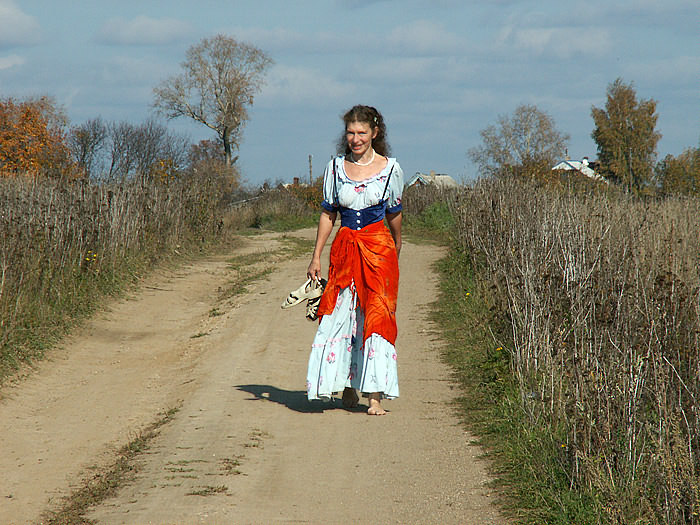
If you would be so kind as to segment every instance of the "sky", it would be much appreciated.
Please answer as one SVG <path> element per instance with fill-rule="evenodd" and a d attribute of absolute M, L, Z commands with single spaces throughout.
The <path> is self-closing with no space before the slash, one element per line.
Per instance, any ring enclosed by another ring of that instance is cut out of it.
<path fill-rule="evenodd" d="M 407 177 L 419 171 L 446 173 L 465 183 L 479 176 L 466 152 L 481 143 L 479 132 L 524 104 L 533 104 L 552 117 L 558 130 L 570 135 L 568 151 L 571 159 L 596 158 L 591 107 L 604 107 L 607 87 L 617 78 L 634 85 L 638 98 L 657 100 L 660 158 L 700 145 L 700 7 L 696 0 L 364 0 L 199 0 L 195 2 L 155 0 L 0 0 L 0 98 L 52 95 L 75 126 L 95 117 L 138 124 L 153 116 L 153 88 L 179 72 L 188 47 L 219 33 L 262 49 L 275 61 L 265 75 L 266 82 L 254 101 L 239 152 L 239 166 L 248 185 L 309 178 L 309 155 L 313 155 L 313 177 L 320 176 L 343 130 L 341 115 L 356 103 L 375 106 L 386 118 L 389 142 Z M 211 130 L 184 118 L 164 121 L 171 130 L 196 141 L 216 138 Z"/>

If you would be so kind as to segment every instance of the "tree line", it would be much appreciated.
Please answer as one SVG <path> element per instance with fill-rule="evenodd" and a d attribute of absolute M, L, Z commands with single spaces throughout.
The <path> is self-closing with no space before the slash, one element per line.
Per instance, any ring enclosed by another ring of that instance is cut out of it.
<path fill-rule="evenodd" d="M 206 126 L 216 134 L 215 139 L 192 144 L 184 137 L 173 134 L 153 117 L 143 123 L 105 122 L 100 116 L 69 128 L 67 116 L 51 97 L 24 99 L 0 98 L 0 176 L 35 175 L 75 179 L 121 178 L 145 175 L 166 181 L 185 173 L 197 174 L 205 171 L 227 177 L 234 186 L 241 182 L 234 154 L 240 144 L 243 128 L 249 117 L 248 111 L 263 83 L 265 71 L 273 61 L 261 49 L 220 34 L 201 41 L 188 49 L 181 73 L 168 78 L 154 88 L 153 109 L 167 119 L 185 117 Z M 690 147 L 678 156 L 668 155 L 657 163 L 657 144 L 662 135 L 655 129 L 658 117 L 655 99 L 638 100 L 634 87 L 618 78 L 608 86 L 605 107 L 591 107 L 594 128 L 591 135 L 597 145 L 598 158 L 595 164 L 597 172 L 629 193 L 644 194 L 683 194 L 700 195 L 700 147 Z M 510 115 L 499 117 L 498 122 L 481 131 L 482 144 L 469 150 L 469 155 L 478 167 L 481 175 L 500 178 L 512 176 L 551 179 L 551 167 L 565 156 L 569 135 L 558 130 L 552 117 L 533 105 L 521 105 Z"/>
<path fill-rule="evenodd" d="M 638 100 L 634 86 L 618 78 L 607 87 L 605 107 L 592 106 L 591 111 L 594 127 L 591 135 L 597 146 L 598 159 L 595 163 L 596 171 L 608 181 L 617 185 L 626 192 L 641 195 L 657 194 L 664 195 L 679 194 L 700 195 L 700 147 L 690 147 L 678 156 L 668 155 L 657 163 L 657 145 L 662 135 L 655 129 L 658 118 L 655 99 Z M 521 105 L 510 115 L 499 117 L 497 124 L 490 125 L 480 132 L 482 144 L 469 150 L 469 155 L 483 176 L 501 178 L 514 176 L 548 180 L 554 177 L 550 169 L 565 156 L 569 135 L 558 130 L 551 116 L 533 105 Z"/>
<path fill-rule="evenodd" d="M 174 133 L 153 116 L 138 125 L 125 121 L 109 122 L 98 116 L 78 125 L 70 126 L 65 112 L 52 97 L 28 98 L 20 100 L 10 97 L 0 99 L 0 176 L 37 176 L 66 179 L 108 180 L 138 177 L 150 177 L 166 182 L 183 174 L 212 173 L 228 178 L 233 186 L 241 182 L 233 154 L 239 147 L 243 127 L 248 118 L 248 109 L 262 85 L 265 71 L 272 61 L 262 50 L 224 35 L 204 39 L 190 48 L 182 65 L 183 72 L 167 79 L 154 88 L 153 107 L 157 114 L 170 119 L 184 116 L 204 125 L 216 132 L 216 138 L 192 144 L 188 138 Z"/>

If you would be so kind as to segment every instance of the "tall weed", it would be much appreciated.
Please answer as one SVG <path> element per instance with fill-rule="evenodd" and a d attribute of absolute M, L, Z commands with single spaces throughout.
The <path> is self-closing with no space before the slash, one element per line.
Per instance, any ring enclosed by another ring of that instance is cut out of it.
<path fill-rule="evenodd" d="M 495 308 L 508 320 L 511 334 L 502 343 L 510 353 L 511 367 L 526 422 L 540 434 L 544 431 L 563 440 L 559 452 L 570 486 L 595 495 L 605 512 L 601 518 L 610 523 L 700 523 L 700 308 L 699 301 L 700 202 L 691 199 L 639 200 L 608 191 L 576 191 L 511 181 L 481 181 L 447 199 L 455 218 L 457 241 L 481 276 Z"/>
<path fill-rule="evenodd" d="M 431 185 L 427 186 L 415 185 L 406 189 L 403 194 L 404 218 L 408 234 L 416 234 L 422 238 L 428 238 L 433 240 L 446 241 L 450 240 L 454 227 L 454 218 L 448 203 L 456 195 L 458 190 L 439 188 Z"/>
<path fill-rule="evenodd" d="M 230 218 L 238 228 L 270 229 L 277 231 L 286 231 L 306 227 L 315 226 L 318 222 L 321 198 L 319 188 L 299 186 L 287 188 L 281 187 L 264 191 L 253 197 L 234 204 L 231 208 Z"/>
<path fill-rule="evenodd" d="M 219 237 L 224 224 L 222 210 L 226 189 L 217 178 L 200 177 L 195 180 L 183 179 L 166 183 L 145 179 L 99 184 L 84 182 L 69 183 L 43 179 L 0 178 L 0 377 L 20 364 L 39 356 L 74 318 L 88 313 L 94 308 L 97 296 L 119 289 L 132 276 L 166 254 L 189 247 L 202 245 Z"/>

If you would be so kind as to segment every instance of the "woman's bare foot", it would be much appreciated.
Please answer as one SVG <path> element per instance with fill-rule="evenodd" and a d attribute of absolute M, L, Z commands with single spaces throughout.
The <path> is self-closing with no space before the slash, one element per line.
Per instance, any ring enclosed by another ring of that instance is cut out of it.
<path fill-rule="evenodd" d="M 381 398 L 379 393 L 373 393 L 368 395 L 369 401 L 369 407 L 367 413 L 370 415 L 385 415 L 387 412 L 382 407 L 380 403 Z"/>
<path fill-rule="evenodd" d="M 354 388 L 346 387 L 343 392 L 342 397 L 342 401 L 343 407 L 348 408 L 354 408 L 358 406 L 359 401 L 359 397 Z"/>

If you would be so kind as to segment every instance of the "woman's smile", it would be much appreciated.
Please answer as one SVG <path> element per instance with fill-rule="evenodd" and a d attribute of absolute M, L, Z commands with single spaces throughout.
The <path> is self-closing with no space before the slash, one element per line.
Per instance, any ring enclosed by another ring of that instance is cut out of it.
<path fill-rule="evenodd" d="M 377 132 L 376 128 L 373 130 L 368 123 L 360 122 L 350 122 L 346 128 L 346 138 L 348 145 L 356 160 L 360 160 L 372 147 L 372 141 L 376 136 Z"/>

